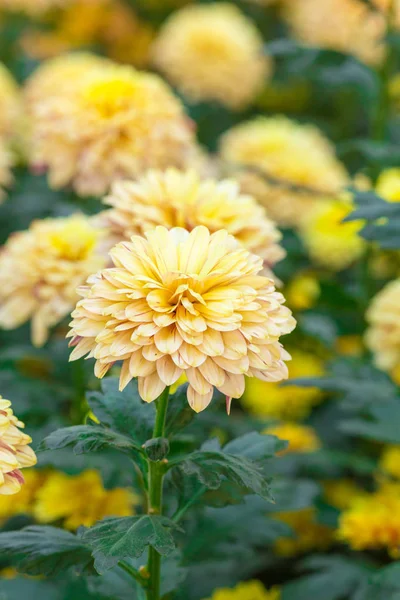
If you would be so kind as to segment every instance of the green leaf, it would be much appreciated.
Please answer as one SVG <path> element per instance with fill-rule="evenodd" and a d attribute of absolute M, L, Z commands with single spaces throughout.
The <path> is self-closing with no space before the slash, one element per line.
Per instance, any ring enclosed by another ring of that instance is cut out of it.
<path fill-rule="evenodd" d="M 151 437 L 155 414 L 155 409 L 153 404 L 143 402 L 139 395 L 138 390 L 137 380 L 131 381 L 121 393 L 118 388 L 119 384 L 119 377 L 107 377 L 102 380 L 101 385 L 101 392 L 87 392 L 87 400 L 91 409 L 101 423 L 109 427 L 115 431 L 128 436 L 134 440 L 137 445 L 142 445 L 145 441 Z"/>
<path fill-rule="evenodd" d="M 366 413 L 359 418 L 344 420 L 340 425 L 340 430 L 348 434 L 354 435 L 387 443 L 397 444 L 400 443 L 400 398 L 383 401 L 378 396 L 379 400 L 375 405 L 369 405 Z"/>
<path fill-rule="evenodd" d="M 250 432 L 231 441 L 226 444 L 223 449 L 224 453 L 236 455 L 244 457 L 254 461 L 259 461 L 272 458 L 276 455 L 276 453 L 287 448 L 288 442 L 272 435 L 262 434 L 255 432 Z"/>
<path fill-rule="evenodd" d="M 144 445 L 144 450 L 148 458 L 152 461 L 157 462 L 162 460 L 168 455 L 169 451 L 169 441 L 165 438 L 160 437 L 148 440 Z"/>
<path fill-rule="evenodd" d="M 400 563 L 397 562 L 383 568 L 378 571 L 371 577 L 370 584 L 365 600 L 400 600 Z"/>
<path fill-rule="evenodd" d="M 1 600 L 20 600 L 27 597 L 30 600 L 61 600 L 60 589 L 52 582 L 34 580 L 21 577 L 10 580 L 5 580 L 1 579 L 1 583 L 0 596 Z"/>
<path fill-rule="evenodd" d="M 50 576 L 60 573 L 71 567 L 79 571 L 86 570 L 91 566 L 92 560 L 90 549 L 86 543 L 79 537 L 64 530 L 49 526 L 29 526 L 21 530 L 0 533 L 0 551 L 21 571 L 31 575 L 45 575 Z"/>
<path fill-rule="evenodd" d="M 72 445 L 75 454 L 81 454 L 98 451 L 107 448 L 112 448 L 129 453 L 136 451 L 142 452 L 141 447 L 136 444 L 129 438 L 123 435 L 101 426 L 79 425 L 57 430 L 53 432 L 43 440 L 39 447 L 39 451 L 48 450 L 54 450 L 67 447 Z"/>
<path fill-rule="evenodd" d="M 151 546 L 162 555 L 167 555 L 175 549 L 175 543 L 170 529 L 177 529 L 177 525 L 167 518 L 160 515 L 143 515 L 139 516 L 107 519 L 100 522 L 83 534 L 83 540 L 92 547 L 96 571 L 102 573 L 112 568 L 121 560 L 127 557 L 140 557 L 147 547 Z"/>
<path fill-rule="evenodd" d="M 188 384 L 182 384 L 174 394 L 170 396 L 166 421 L 166 434 L 168 437 L 189 425 L 194 418 L 195 414 L 189 405 L 187 399 L 187 390 Z"/>

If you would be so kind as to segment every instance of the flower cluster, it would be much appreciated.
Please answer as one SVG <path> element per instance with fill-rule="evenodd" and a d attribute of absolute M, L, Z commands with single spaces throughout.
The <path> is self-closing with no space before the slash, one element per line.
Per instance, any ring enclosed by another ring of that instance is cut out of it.
<path fill-rule="evenodd" d="M 105 269 L 89 279 L 88 285 L 79 289 L 83 299 L 78 302 L 71 325 L 71 346 L 76 346 L 70 359 L 77 359 L 88 353 L 96 359 L 95 374 L 102 378 L 116 361 L 123 361 L 119 384 L 122 390 L 133 377 L 138 377 L 140 395 L 147 402 L 155 400 L 168 385 L 173 385 L 185 371 L 189 382 L 188 401 L 194 410 L 201 411 L 211 402 L 214 386 L 231 399 L 243 395 L 246 374 L 268 381 L 277 381 L 287 377 L 287 368 L 284 361 L 290 358 L 279 342 L 279 337 L 293 329 L 295 322 L 289 310 L 283 306 L 284 297 L 275 290 L 272 280 L 258 274 L 262 268 L 262 259 L 241 248 L 232 236 L 222 229 L 211 235 L 205 226 L 199 226 L 189 232 L 181 228 L 168 229 L 158 226 L 144 237 L 134 236 L 130 242 L 120 242 L 110 253 L 115 268 Z"/>
<path fill-rule="evenodd" d="M 281 596 L 280 589 L 275 587 L 267 591 L 260 581 L 249 581 L 240 583 L 234 588 L 223 588 L 217 589 L 209 600 L 280 600 Z"/>
<path fill-rule="evenodd" d="M 5 495 L 13 495 L 19 491 L 24 482 L 24 478 L 21 472 L 21 469 L 32 466 L 36 463 L 36 455 L 30 446 L 31 438 L 20 430 L 24 425 L 13 413 L 11 406 L 11 402 L 5 399 L 0 396 L 0 496 Z"/>
<path fill-rule="evenodd" d="M 15 132 L 21 113 L 21 101 L 18 87 L 12 76 L 4 66 L 0 62 L 0 201 L 3 196 L 2 188 L 8 188 L 12 182 L 11 168 L 14 162 L 12 150 L 12 143 L 15 136 Z"/>
<path fill-rule="evenodd" d="M 275 550 L 278 556 L 286 557 L 290 557 L 307 552 L 311 550 L 324 550 L 331 546 L 334 536 L 334 532 L 333 528 L 319 522 L 314 508 L 310 507 L 295 511 L 282 512 L 277 514 L 276 518 L 290 526 L 294 533 L 294 537 L 282 537 L 277 540 L 275 544 Z"/>
<path fill-rule="evenodd" d="M 264 430 L 265 434 L 273 435 L 280 438 L 280 439 L 288 441 L 288 447 L 281 452 L 281 455 L 291 453 L 304 453 L 313 452 L 320 448 L 321 443 L 312 427 L 297 423 L 284 422 L 284 423 L 269 427 Z"/>

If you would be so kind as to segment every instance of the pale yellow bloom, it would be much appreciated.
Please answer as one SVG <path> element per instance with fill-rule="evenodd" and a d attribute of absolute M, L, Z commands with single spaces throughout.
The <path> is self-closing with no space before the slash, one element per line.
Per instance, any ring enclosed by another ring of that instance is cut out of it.
<path fill-rule="evenodd" d="M 150 170 L 136 182 L 128 181 L 116 182 L 104 202 L 113 208 L 100 214 L 100 221 L 117 241 L 127 239 L 136 234 L 143 235 L 158 225 L 163 225 L 169 228 L 180 227 L 190 230 L 199 225 L 205 225 L 211 233 L 224 228 L 231 234 L 247 249 L 263 258 L 268 268 L 284 257 L 284 251 L 279 244 L 281 235 L 262 207 L 250 196 L 240 194 L 238 184 L 232 180 L 217 181 L 212 179 L 201 180 L 199 175 L 193 170 L 182 172 L 171 168 L 164 172 Z"/>
<path fill-rule="evenodd" d="M 0 522 L 17 515 L 24 514 L 32 514 L 36 493 L 44 483 L 47 476 L 45 472 L 33 469 L 29 469 L 24 476 L 24 484 L 17 495 L 0 495 Z"/>
<path fill-rule="evenodd" d="M 134 505 L 137 500 L 136 496 L 128 489 L 122 488 L 117 488 L 109 490 L 105 489 L 99 473 L 93 470 L 87 470 L 78 475 L 71 476 L 61 472 L 55 472 L 50 474 L 45 482 L 37 492 L 33 510 L 34 517 L 41 523 L 50 523 L 54 521 L 62 520 L 64 526 L 68 529 L 75 529 L 82 525 L 89 527 L 103 518 L 113 516 L 129 516 L 134 514 Z"/>
<path fill-rule="evenodd" d="M 348 182 L 348 176 L 344 167 L 336 158 L 334 148 L 316 127 L 311 125 L 301 125 L 282 116 L 269 118 L 259 117 L 238 125 L 227 131 L 221 138 L 220 147 L 221 157 L 231 169 L 237 169 L 237 175 L 242 184 L 243 190 L 253 194 L 267 209 L 270 216 L 278 223 L 283 225 L 296 226 L 308 219 L 309 212 L 325 195 L 336 195 Z M 250 172 L 242 171 L 246 166 L 255 170 Z"/>
<path fill-rule="evenodd" d="M 154 44 L 154 59 L 156 64 L 169 80 L 189 98 L 194 101 L 215 100 L 233 109 L 240 109 L 248 105 L 261 90 L 265 80 L 271 73 L 271 61 L 263 53 L 263 40 L 255 25 L 232 4 L 217 2 L 213 4 L 188 6 L 174 13 L 162 27 L 159 35 Z"/>
<path fill-rule="evenodd" d="M 280 589 L 275 586 L 267 591 L 261 582 L 255 580 L 253 581 L 248 581 L 237 584 L 235 588 L 221 588 L 216 590 L 208 600 L 280 600 L 281 596 Z"/>
<path fill-rule="evenodd" d="M 366 346 L 370 349 L 373 354 L 376 365 L 380 368 L 389 372 L 396 369 L 400 364 L 400 279 L 396 279 L 385 286 L 372 300 L 366 314 L 366 318 L 369 326 L 366 332 L 365 339 Z"/>
<path fill-rule="evenodd" d="M 17 84 L 10 73 L 2 63 L 0 63 L 0 138 L 10 139 L 15 133 L 16 126 L 21 114 L 21 104 L 20 93 Z"/>
<path fill-rule="evenodd" d="M 377 194 L 384 198 L 387 202 L 400 202 L 400 168 L 390 168 L 383 171 L 379 176 L 376 185 L 376 190 Z"/>
<path fill-rule="evenodd" d="M 332 544 L 334 533 L 333 529 L 324 524 L 318 522 L 316 512 L 314 508 L 310 507 L 295 511 L 277 513 L 276 518 L 290 526 L 294 532 L 294 537 L 283 537 L 278 539 L 274 546 L 275 552 L 280 556 L 289 557 L 308 552 L 312 550 L 325 550 Z"/>
<path fill-rule="evenodd" d="M 276 436 L 281 439 L 288 441 L 288 447 L 279 453 L 282 455 L 292 453 L 304 453 L 313 452 L 319 449 L 321 445 L 321 443 L 315 431 L 311 427 L 297 423 L 287 422 L 283 422 L 283 423 L 266 428 L 263 433 Z"/>
<path fill-rule="evenodd" d="M 339 539 L 348 543 L 352 549 L 359 551 L 363 550 L 386 549 L 393 558 L 399 558 L 400 538 L 400 483 L 384 483 L 377 491 L 360 498 L 356 498 L 349 508 L 341 514 L 337 535 Z"/>
<path fill-rule="evenodd" d="M 284 361 L 290 358 L 279 342 L 280 336 L 291 331 L 296 324 L 289 310 L 283 306 L 284 297 L 276 291 L 272 280 L 257 274 L 262 270 L 262 259 L 240 247 L 237 241 L 223 229 L 211 235 L 206 227 L 200 225 L 190 232 L 179 227 L 171 230 L 158 226 L 144 237 L 133 236 L 130 242 L 121 242 L 109 252 L 115 267 L 102 271 L 88 280 L 88 284 L 79 290 L 82 297 L 73 313 L 71 346 L 76 346 L 70 358 L 74 360 L 88 354 L 96 359 L 95 376 L 102 378 L 116 361 L 123 361 L 120 379 L 120 390 L 134 377 L 138 377 L 139 393 L 146 402 L 154 401 L 167 386 L 174 384 L 185 371 L 189 382 L 188 401 L 194 410 L 201 411 L 211 402 L 214 386 L 229 397 L 239 398 L 244 390 L 244 375 L 254 376 L 267 381 L 277 381 L 287 377 L 287 368 Z"/>
<path fill-rule="evenodd" d="M 31 318 L 33 344 L 37 346 L 43 345 L 48 337 L 48 330 L 70 313 L 77 299 L 76 287 L 84 282 L 90 274 L 103 266 L 106 260 L 96 249 L 102 233 L 92 226 L 88 217 L 81 215 L 76 215 L 66 218 L 35 220 L 27 231 L 12 234 L 4 246 L 0 255 L 0 326 L 6 329 L 14 329 Z"/>
<path fill-rule="evenodd" d="M 0 0 L 0 10 L 4 9 L 5 11 L 20 12 L 25 13 L 32 17 L 39 17 L 51 9 L 61 7 L 67 4 L 71 0 Z"/>
<path fill-rule="evenodd" d="M 358 235 L 364 223 L 359 220 L 347 222 L 342 222 L 354 209 L 353 205 L 344 199 L 322 201 L 312 211 L 300 231 L 301 238 L 313 262 L 333 271 L 339 271 L 348 267 L 362 256 L 365 250 L 365 241 Z"/>
<path fill-rule="evenodd" d="M 373 64 L 379 63 L 384 55 L 385 18 L 376 11 L 371 10 L 365 2 L 359 0 L 282 0 L 283 15 L 290 27 L 293 35 L 302 42 L 308 45 L 331 49 L 354 55 L 366 63 Z"/>
<path fill-rule="evenodd" d="M 34 86 L 36 101 L 30 104 L 32 124 L 30 162 L 36 170 L 47 169 L 51 188 L 58 188 L 71 184 L 79 195 L 103 195 L 114 181 L 123 178 L 135 178 L 148 168 L 164 168 L 170 165 L 182 167 L 188 164 L 197 148 L 190 120 L 185 114 L 182 105 L 165 83 L 156 75 L 136 71 L 132 67 L 117 65 L 110 62 L 91 69 L 84 68 L 82 74 L 67 91 L 62 85 L 60 93 L 38 96 L 38 85 Z"/>
<path fill-rule="evenodd" d="M 0 496 L 5 495 L 12 495 L 19 492 L 24 482 L 24 478 L 21 472 L 22 468 L 33 466 L 37 461 L 35 453 L 29 445 L 32 439 L 26 434 L 19 430 L 24 427 L 24 423 L 18 420 L 11 408 L 11 402 L 5 399 L 0 396 Z"/>
<path fill-rule="evenodd" d="M 349 508 L 355 499 L 365 496 L 366 492 L 361 488 L 351 479 L 339 479 L 337 480 L 328 480 L 323 482 L 324 498 L 330 505 L 341 510 L 345 510 Z"/>
<path fill-rule="evenodd" d="M 320 286 L 317 277 L 310 273 L 303 273 L 295 276 L 287 285 L 285 289 L 285 294 L 288 306 L 294 310 L 306 310 L 314 306 L 320 294 Z"/>
<path fill-rule="evenodd" d="M 379 465 L 381 470 L 386 474 L 396 479 L 400 479 L 400 445 L 388 445 L 384 450 L 381 456 Z"/>
<path fill-rule="evenodd" d="M 254 416 L 262 418 L 273 418 L 285 420 L 300 420 L 307 417 L 313 407 L 321 401 L 323 395 L 318 388 L 305 388 L 294 386 L 281 386 L 277 383 L 266 383 L 255 378 L 247 379 L 245 392 L 241 400 L 242 405 Z M 324 375 L 324 368 L 323 361 L 313 354 L 294 349 L 291 353 L 292 359 L 288 365 L 289 380 L 300 377 L 318 377 Z"/>

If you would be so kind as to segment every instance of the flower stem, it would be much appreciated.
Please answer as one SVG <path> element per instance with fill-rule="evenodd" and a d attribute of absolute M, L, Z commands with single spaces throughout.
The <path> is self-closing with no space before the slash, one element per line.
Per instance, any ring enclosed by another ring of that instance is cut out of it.
<path fill-rule="evenodd" d="M 148 514 L 162 514 L 162 498 L 164 469 L 160 462 L 149 461 L 149 501 Z M 147 592 L 147 600 L 160 600 L 161 570 L 161 555 L 152 547 L 149 548 L 147 569 L 150 576 Z M 168 386 L 156 401 L 156 418 L 153 433 L 153 438 L 164 437 L 169 395 L 169 388 Z"/>

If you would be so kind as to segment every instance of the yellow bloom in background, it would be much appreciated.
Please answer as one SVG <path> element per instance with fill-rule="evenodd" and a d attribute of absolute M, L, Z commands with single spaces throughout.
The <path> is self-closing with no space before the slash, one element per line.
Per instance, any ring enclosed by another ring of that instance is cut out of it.
<path fill-rule="evenodd" d="M 123 361 L 120 379 L 120 390 L 134 377 L 138 377 L 139 393 L 145 402 L 153 401 L 185 372 L 189 381 L 188 402 L 197 413 L 211 402 L 214 386 L 229 398 L 239 398 L 244 391 L 245 375 L 255 376 L 266 381 L 278 381 L 288 376 L 285 361 L 290 358 L 279 342 L 280 336 L 293 330 L 295 322 L 289 310 L 283 306 L 284 297 L 276 291 L 272 280 L 257 274 L 263 269 L 262 259 L 240 247 L 237 241 L 223 229 L 211 235 L 205 226 L 198 226 L 190 232 L 179 227 L 171 230 L 158 226 L 144 237 L 135 236 L 128 242 L 121 242 L 109 252 L 115 268 L 105 269 L 89 279 L 88 284 L 79 290 L 82 297 L 72 315 L 70 346 L 75 346 L 70 359 L 75 360 L 87 354 L 96 358 L 95 375 L 102 378 L 116 361 Z"/>
<path fill-rule="evenodd" d="M 300 234 L 304 244 L 313 262 L 333 271 L 339 271 L 348 267 L 362 256 L 365 250 L 365 241 L 358 235 L 363 225 L 361 220 L 346 222 L 342 220 L 353 211 L 353 204 L 343 199 L 337 200 L 321 200 L 319 205 L 315 207 L 300 230 Z"/>
<path fill-rule="evenodd" d="M 266 383 L 254 378 L 246 380 L 245 392 L 241 400 L 242 405 L 254 416 L 262 418 L 272 418 L 284 420 L 300 420 L 306 418 L 314 407 L 322 400 L 323 395 L 318 388 L 303 388 L 295 386 L 281 386 L 277 383 Z M 292 359 L 288 365 L 289 380 L 300 377 L 319 377 L 325 373 L 323 361 L 313 354 L 294 349 L 291 353 Z"/>
<path fill-rule="evenodd" d="M 294 310 L 306 310 L 313 307 L 319 298 L 320 292 L 320 285 L 316 276 L 310 273 L 310 274 L 305 273 L 296 276 L 288 283 L 285 289 L 285 296 L 289 307 Z"/>
<path fill-rule="evenodd" d="M 366 3 L 359 0 L 282 0 L 282 13 L 294 36 L 306 45 L 331 49 L 350 54 L 369 64 L 375 64 L 380 62 L 384 55 L 385 18 L 376 11 L 371 10 Z"/>
<path fill-rule="evenodd" d="M 116 65 L 110 62 L 83 72 L 69 89 L 49 96 L 35 94 L 36 102 L 31 103 L 31 135 L 30 162 L 35 170 L 47 169 L 51 188 L 58 188 L 71 184 L 79 195 L 101 195 L 107 192 L 111 184 L 118 179 L 136 177 L 148 168 L 164 168 L 170 165 L 180 167 L 189 164 L 196 147 L 191 122 L 185 114 L 182 105 L 169 88 L 157 75 L 136 71 L 132 67 Z"/>
<path fill-rule="evenodd" d="M 18 120 L 21 115 L 21 100 L 18 86 L 11 74 L 1 62 L 0 65 L 0 138 L 9 139 L 14 135 Z"/>
<path fill-rule="evenodd" d="M 82 525 L 89 527 L 103 518 L 113 516 L 129 516 L 134 514 L 134 505 L 137 499 L 130 489 L 118 488 L 110 490 L 105 490 L 100 474 L 93 470 L 87 470 L 78 475 L 71 476 L 61 472 L 55 472 L 48 475 L 47 479 L 37 492 L 33 509 L 33 513 L 38 522 L 45 523 L 61 520 L 67 529 L 75 529 Z"/>
<path fill-rule="evenodd" d="M 396 279 L 385 286 L 372 300 L 366 314 L 366 318 L 369 325 L 365 335 L 365 341 L 366 345 L 373 354 L 375 363 L 380 369 L 389 372 L 396 370 L 400 364 L 400 279 Z"/>
<path fill-rule="evenodd" d="M 390 445 L 385 448 L 381 456 L 379 464 L 380 469 L 386 474 L 396 479 L 400 479 L 400 445 Z"/>
<path fill-rule="evenodd" d="M 377 194 L 384 198 L 387 202 L 400 202 L 400 168 L 390 168 L 383 171 L 379 176 L 377 180 L 376 186 L 376 190 Z"/>
<path fill-rule="evenodd" d="M 217 589 L 209 600 L 280 600 L 281 596 L 280 589 L 275 586 L 269 590 L 266 590 L 262 583 L 258 581 L 248 581 L 240 583 L 234 588 L 225 588 Z"/>
<path fill-rule="evenodd" d="M 232 180 L 217 181 L 210 179 L 201 181 L 200 176 L 193 170 L 182 172 L 175 169 L 169 169 L 165 172 L 150 170 L 136 182 L 128 181 L 115 182 L 110 194 L 103 202 L 113 207 L 101 213 L 100 221 L 117 241 L 127 239 L 136 234 L 142 235 L 160 224 L 168 228 L 181 227 L 190 230 L 199 225 L 205 225 L 211 233 L 224 228 L 232 235 L 247 249 L 263 258 L 268 268 L 284 257 L 284 250 L 279 244 L 281 235 L 262 207 L 250 196 L 240 194 L 237 183 Z"/>
<path fill-rule="evenodd" d="M 294 538 L 284 537 L 280 538 L 275 542 L 274 549 L 278 556 L 289 557 L 315 550 L 325 550 L 331 545 L 334 537 L 334 530 L 326 525 L 317 521 L 317 517 L 315 509 L 311 507 L 296 511 L 284 512 L 275 515 L 277 519 L 289 525 L 293 530 L 294 534 Z"/>
<path fill-rule="evenodd" d="M 217 2 L 213 4 L 188 6 L 172 14 L 162 27 L 153 47 L 154 61 L 156 65 L 177 88 L 193 101 L 217 101 L 233 109 L 241 109 L 249 105 L 262 88 L 266 78 L 271 75 L 271 61 L 263 54 L 263 40 L 255 25 L 232 4 Z"/>
<path fill-rule="evenodd" d="M 77 299 L 76 287 L 84 283 L 89 275 L 103 266 L 107 259 L 96 250 L 101 238 L 101 232 L 91 225 L 90 219 L 83 215 L 74 215 L 70 217 L 39 220 L 33 222 L 28 230 L 12 234 L 4 246 L 0 255 L 0 326 L 5 329 L 13 329 L 31 319 L 33 345 L 40 346 L 47 340 L 49 329 L 70 313 Z"/>
<path fill-rule="evenodd" d="M 296 453 L 304 453 L 313 452 L 319 449 L 321 445 L 321 443 L 316 433 L 312 427 L 296 423 L 285 422 L 283 423 L 266 428 L 263 433 L 276 436 L 283 440 L 287 440 L 289 443 L 287 448 L 279 453 L 281 455 Z"/>
<path fill-rule="evenodd" d="M 31 17 L 40 17 L 51 9 L 61 7 L 69 3 L 71 0 L 0 0 L 0 10 L 25 13 Z"/>
<path fill-rule="evenodd" d="M 331 480 L 323 481 L 324 498 L 330 505 L 341 510 L 347 510 L 355 500 L 366 495 L 366 492 L 356 484 L 353 480 L 344 478 L 345 479 Z"/>
<path fill-rule="evenodd" d="M 347 510 L 342 513 L 339 521 L 338 538 L 348 544 L 353 550 L 377 550 L 386 549 L 393 558 L 399 558 L 400 538 L 400 483 L 385 483 L 375 492 L 355 500 Z"/>
<path fill-rule="evenodd" d="M 359 335 L 342 335 L 337 338 L 335 344 L 336 351 L 340 354 L 346 356 L 361 356 L 364 350 L 363 338 Z"/>
<path fill-rule="evenodd" d="M 24 423 L 18 420 L 11 408 L 11 402 L 5 399 L 0 396 L 0 496 L 5 495 L 12 495 L 18 493 L 24 483 L 24 478 L 21 472 L 21 469 L 32 466 L 37 462 L 36 455 L 29 445 L 33 440 L 26 434 L 19 430 L 24 427 Z"/>
<path fill-rule="evenodd" d="M 269 214 L 277 223 L 287 226 L 297 226 L 307 220 L 311 209 L 326 195 L 336 195 L 348 182 L 348 176 L 344 167 L 336 158 L 334 147 L 315 126 L 299 124 L 282 116 L 268 118 L 259 117 L 235 126 L 223 135 L 220 142 L 220 153 L 223 160 L 231 170 L 249 167 L 255 172 L 236 172 L 244 191 L 251 193 L 267 208 Z"/>
<path fill-rule="evenodd" d="M 32 514 L 36 493 L 45 482 L 47 475 L 45 472 L 34 469 L 28 469 L 24 475 L 24 484 L 17 495 L 0 495 L 0 523 L 16 515 L 25 514 Z"/>

